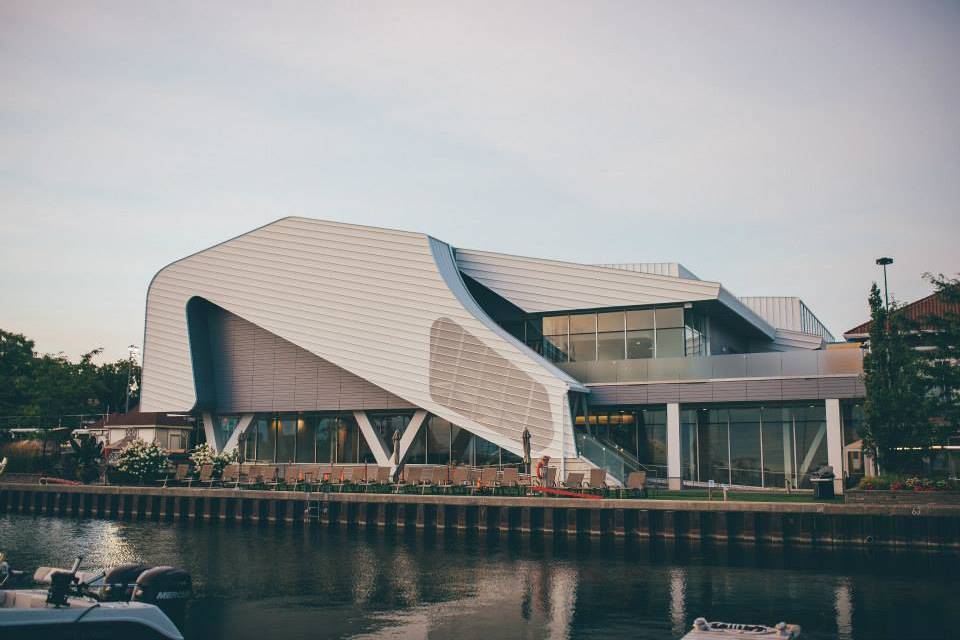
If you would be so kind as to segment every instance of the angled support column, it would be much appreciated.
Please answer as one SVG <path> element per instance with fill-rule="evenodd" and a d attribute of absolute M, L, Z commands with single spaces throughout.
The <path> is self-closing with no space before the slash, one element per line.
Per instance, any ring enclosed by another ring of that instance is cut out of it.
<path fill-rule="evenodd" d="M 223 452 L 231 452 L 235 450 L 238 444 L 239 436 L 247 431 L 255 415 L 256 414 L 251 413 L 247 414 L 243 414 L 240 420 L 234 430 L 229 437 L 223 448 Z"/>
<path fill-rule="evenodd" d="M 401 437 L 399 454 L 396 459 L 401 462 L 404 460 L 407 453 L 415 438 L 423 424 L 427 416 L 427 412 L 419 408 L 414 414 L 410 422 Z M 396 471 L 397 465 L 393 463 L 393 458 L 391 460 L 392 473 Z"/>
<path fill-rule="evenodd" d="M 212 413 L 204 411 L 201 415 L 206 441 L 208 444 L 216 450 L 217 446 L 215 434 L 215 425 Z"/>
<path fill-rule="evenodd" d="M 667 441 L 668 485 L 670 490 L 678 490 L 682 487 L 681 453 L 680 415 L 678 403 L 667 403 Z"/>
<path fill-rule="evenodd" d="M 387 453 L 385 444 L 380 436 L 374 429 L 365 411 L 354 411 L 353 414 L 368 445 L 376 460 L 378 466 L 392 466 L 390 457 Z"/>

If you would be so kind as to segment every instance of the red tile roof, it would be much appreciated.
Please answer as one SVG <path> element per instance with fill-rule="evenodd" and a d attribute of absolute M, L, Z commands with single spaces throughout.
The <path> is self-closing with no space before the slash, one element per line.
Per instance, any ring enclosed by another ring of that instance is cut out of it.
<path fill-rule="evenodd" d="M 954 313 L 960 313 L 960 304 L 952 304 L 945 301 L 937 292 L 928 296 L 906 305 L 902 309 L 909 319 L 919 323 L 919 330 L 929 330 L 931 327 L 923 322 L 930 316 L 945 316 L 950 310 Z M 844 337 L 848 339 L 867 337 L 871 328 L 872 321 L 867 321 L 845 332 Z"/>

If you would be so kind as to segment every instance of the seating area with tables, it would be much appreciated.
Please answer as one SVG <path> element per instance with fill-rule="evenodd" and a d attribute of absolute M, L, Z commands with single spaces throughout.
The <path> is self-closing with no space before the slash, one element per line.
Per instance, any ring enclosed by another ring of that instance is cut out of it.
<path fill-rule="evenodd" d="M 516 466 L 491 466 L 477 467 L 441 465 L 403 465 L 394 473 L 390 467 L 369 464 L 347 465 L 307 463 L 268 464 L 240 462 L 227 464 L 218 475 L 212 464 L 203 464 L 199 468 L 183 463 L 171 467 L 157 482 L 161 487 L 218 488 L 319 492 L 368 492 L 377 493 L 522 496 L 534 494 L 541 496 L 552 494 L 543 490 L 561 490 L 566 494 L 574 493 L 611 498 L 635 498 L 647 496 L 646 472 L 640 471 L 632 472 L 622 488 L 607 485 L 607 472 L 602 469 L 591 469 L 586 472 L 571 470 L 561 482 L 556 479 L 559 471 L 556 467 L 544 467 L 541 478 L 525 473 Z"/>

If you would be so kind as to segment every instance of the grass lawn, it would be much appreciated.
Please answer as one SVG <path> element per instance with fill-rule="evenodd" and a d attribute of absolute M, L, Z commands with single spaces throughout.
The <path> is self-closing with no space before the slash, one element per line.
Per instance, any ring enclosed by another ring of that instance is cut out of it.
<path fill-rule="evenodd" d="M 783 493 L 741 492 L 729 491 L 728 496 L 728 501 L 759 502 L 808 503 L 818 502 L 829 503 L 843 503 L 843 498 L 839 497 L 829 500 L 815 500 L 811 494 L 789 494 Z M 650 492 L 649 498 L 667 500 L 708 500 L 708 490 L 698 490 L 679 491 L 659 490 L 655 492 Z M 723 501 L 723 495 L 722 490 L 713 490 L 711 500 L 716 501 Z"/>

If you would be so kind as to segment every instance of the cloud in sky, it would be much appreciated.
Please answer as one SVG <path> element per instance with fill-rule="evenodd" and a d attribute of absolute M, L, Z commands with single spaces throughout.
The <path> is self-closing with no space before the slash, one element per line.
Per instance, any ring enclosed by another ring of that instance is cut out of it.
<path fill-rule="evenodd" d="M 948 3 L 728 3 L 420 2 L 271 4 L 270 8 L 244 3 L 34 3 L 0 2 L 0 326 L 36 336 L 40 350 L 76 354 L 101 344 L 113 358 L 141 339 L 145 290 L 152 273 L 172 260 L 279 217 L 293 214 L 424 231 L 458 245 L 587 262 L 675 260 L 743 295 L 801 295 L 836 334 L 864 319 L 866 289 L 876 276 L 875 256 L 895 256 L 890 287 L 903 300 L 924 295 L 923 271 L 957 272 L 960 219 L 960 5 Z"/>

